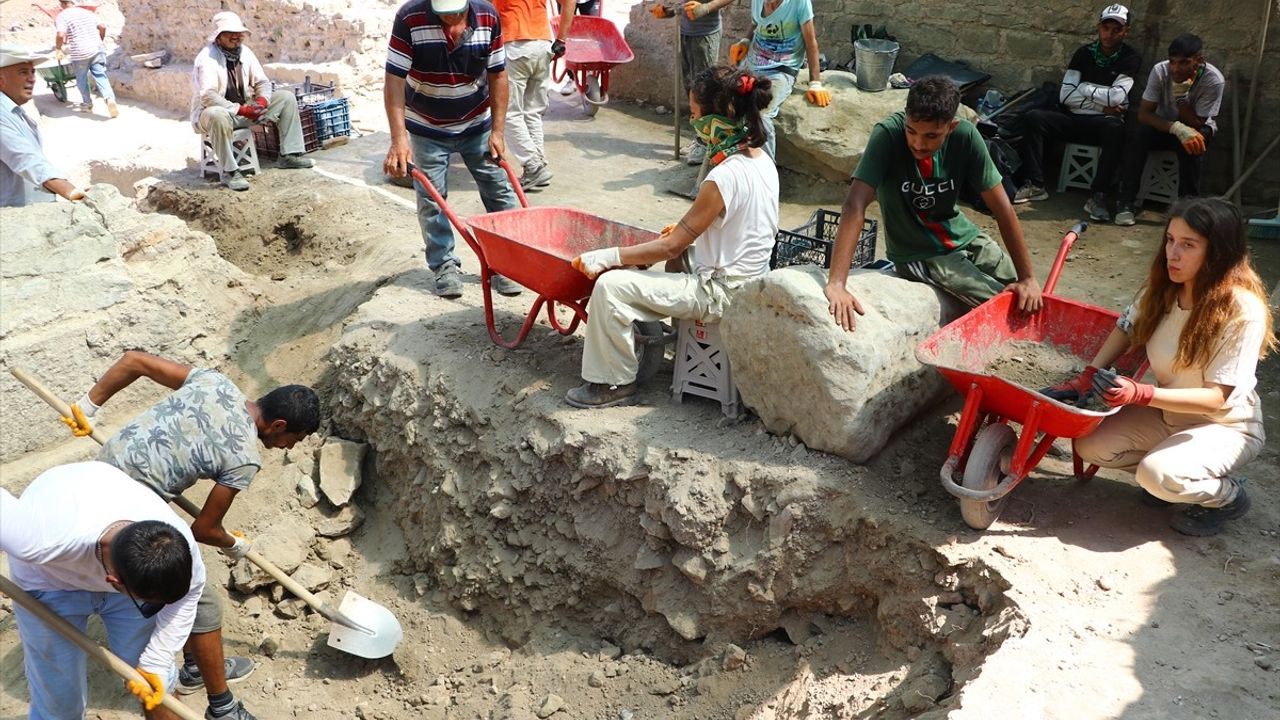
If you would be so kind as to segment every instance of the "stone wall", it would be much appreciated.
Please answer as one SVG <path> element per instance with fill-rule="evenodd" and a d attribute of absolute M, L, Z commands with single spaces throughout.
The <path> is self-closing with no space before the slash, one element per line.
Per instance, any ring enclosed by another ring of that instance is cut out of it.
<path fill-rule="evenodd" d="M 1047 81 L 1058 81 L 1072 51 L 1093 36 L 1097 13 L 1107 3 L 1061 3 L 1045 0 L 995 0 L 979 4 L 960 4 L 935 0 L 905 3 L 888 0 L 814 0 L 820 49 L 832 62 L 847 62 L 852 52 L 850 26 L 863 23 L 884 24 L 902 45 L 896 68 L 901 69 L 929 51 L 948 59 L 965 60 L 993 76 L 990 86 L 1012 92 Z M 1260 38 L 1263 0 L 1193 2 L 1189 0 L 1134 0 L 1135 25 L 1127 41 L 1143 54 L 1142 84 L 1153 62 L 1164 59 L 1169 41 L 1182 32 L 1195 32 L 1205 39 L 1207 59 L 1226 73 L 1236 70 L 1240 118 L 1244 119 L 1253 64 Z M 641 6 L 633 7 L 626 35 L 636 54 L 636 61 L 614 73 L 613 94 L 670 104 L 673 44 L 671 21 L 656 22 Z M 1261 80 L 1244 167 L 1280 132 L 1280 14 L 1273 11 L 1269 43 L 1259 73 Z M 1229 86 L 1218 121 L 1221 132 L 1207 158 L 1205 191 L 1223 192 L 1233 183 L 1231 90 Z M 1274 206 L 1280 181 L 1280 163 L 1263 163 L 1243 189 L 1245 201 Z M 745 0 L 731 7 L 721 51 L 722 58 L 747 19 Z"/>

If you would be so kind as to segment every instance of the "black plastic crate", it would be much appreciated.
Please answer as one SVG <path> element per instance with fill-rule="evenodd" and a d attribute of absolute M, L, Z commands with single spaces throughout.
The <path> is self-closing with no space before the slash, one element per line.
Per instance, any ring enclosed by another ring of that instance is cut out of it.
<path fill-rule="evenodd" d="M 322 143 L 334 137 L 341 136 L 347 136 L 351 134 L 349 103 L 347 98 L 338 98 L 313 105 L 308 107 L 313 111 L 318 140 Z"/>
<path fill-rule="evenodd" d="M 834 244 L 841 213 L 823 209 L 816 210 L 806 224 L 792 230 L 779 230 L 770 261 L 771 269 L 797 265 L 813 264 L 823 268 L 830 268 Z M 875 219 L 867 218 L 856 246 L 851 267 L 858 268 L 871 264 L 875 260 L 876 240 L 879 226 Z"/>
<path fill-rule="evenodd" d="M 310 76 L 306 76 L 302 83 L 276 85 L 276 89 L 288 89 L 292 91 L 299 106 L 313 105 L 325 102 L 334 98 L 336 93 L 336 83 L 323 84 L 311 82 Z"/>

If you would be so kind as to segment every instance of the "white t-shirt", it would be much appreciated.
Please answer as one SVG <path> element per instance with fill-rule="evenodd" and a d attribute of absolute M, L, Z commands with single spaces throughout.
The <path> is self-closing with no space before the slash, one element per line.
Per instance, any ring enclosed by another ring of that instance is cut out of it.
<path fill-rule="evenodd" d="M 777 233 L 779 212 L 779 178 L 774 162 L 764 152 L 754 158 L 741 153 L 729 157 L 709 172 L 705 180 L 716 185 L 724 202 L 725 210 L 697 240 L 694 246 L 694 263 L 697 274 L 730 277 L 752 277 L 766 273 Z"/>
<path fill-rule="evenodd" d="M 1145 347 L 1152 371 L 1160 388 L 1202 388 L 1206 382 L 1233 387 L 1220 411 L 1206 415 L 1165 412 L 1166 421 L 1173 425 L 1199 424 L 1208 421 L 1222 423 L 1261 421 L 1260 401 L 1256 391 L 1256 370 L 1266 325 L 1266 308 L 1260 299 L 1247 291 L 1236 291 L 1236 297 L 1240 312 L 1239 317 L 1227 327 L 1210 362 L 1204 367 L 1174 367 L 1174 361 L 1182 331 L 1191 313 L 1191 309 L 1183 309 L 1175 302 L 1153 333 Z M 1136 316 L 1138 301 L 1126 310 L 1119 324 L 1128 333 Z"/>
<path fill-rule="evenodd" d="M 118 521 L 158 520 L 177 528 L 189 544 L 193 560 L 191 582 L 188 592 L 178 602 L 167 604 L 155 617 L 156 625 L 138 664 L 145 670 L 167 678 L 194 624 L 196 605 L 205 584 L 206 574 L 200 553 L 188 526 L 151 490 L 110 465 L 97 461 L 56 466 L 37 477 L 18 498 L 0 488 L 0 550 L 9 554 L 12 578 L 22 589 L 117 592 L 105 579 L 105 570 L 96 557 L 95 546 L 105 528 Z"/>

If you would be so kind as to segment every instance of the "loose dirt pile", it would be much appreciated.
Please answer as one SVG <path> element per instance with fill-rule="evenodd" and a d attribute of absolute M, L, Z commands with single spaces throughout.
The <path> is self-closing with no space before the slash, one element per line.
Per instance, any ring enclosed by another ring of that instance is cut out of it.
<path fill-rule="evenodd" d="M 1069 378 L 1083 370 L 1085 364 L 1071 351 L 1046 344 L 1030 341 L 1014 341 L 1000 347 L 998 355 L 986 364 L 983 370 L 985 374 L 992 375 L 1034 390 L 1049 387 Z"/>

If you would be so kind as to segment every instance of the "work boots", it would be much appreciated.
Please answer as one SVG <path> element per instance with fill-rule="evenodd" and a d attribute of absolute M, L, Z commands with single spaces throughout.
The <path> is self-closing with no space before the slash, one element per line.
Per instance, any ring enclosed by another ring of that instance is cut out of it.
<path fill-rule="evenodd" d="M 1226 522 L 1240 517 L 1247 513 L 1251 506 L 1251 502 L 1243 486 L 1243 480 L 1229 479 L 1228 481 L 1236 484 L 1238 489 L 1235 498 L 1229 503 L 1216 509 L 1197 505 L 1189 507 L 1172 515 L 1169 521 L 1170 527 L 1182 534 L 1196 536 L 1207 536 L 1219 534 Z"/>
<path fill-rule="evenodd" d="M 636 395 L 637 386 L 634 382 L 622 385 L 612 385 L 589 382 L 568 391 L 566 395 L 566 402 L 574 407 L 586 409 L 618 406 L 635 404 L 638 399 Z"/>

